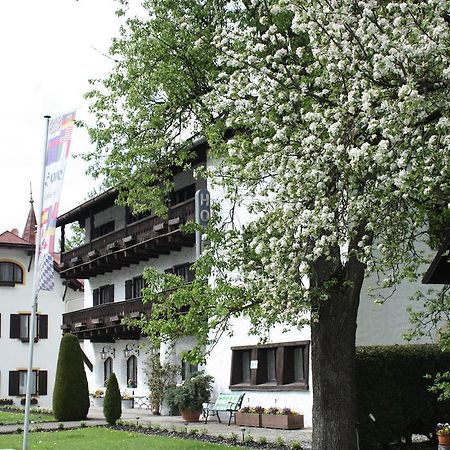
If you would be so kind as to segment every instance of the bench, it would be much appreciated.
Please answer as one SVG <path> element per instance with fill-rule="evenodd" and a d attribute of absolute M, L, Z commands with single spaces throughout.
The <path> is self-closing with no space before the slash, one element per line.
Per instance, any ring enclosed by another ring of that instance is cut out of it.
<path fill-rule="evenodd" d="M 207 424 L 208 418 L 211 416 L 217 416 L 219 423 L 221 423 L 219 412 L 229 412 L 230 414 L 228 422 L 228 425 L 230 425 L 233 415 L 236 423 L 236 418 L 235 414 L 241 407 L 243 400 L 245 394 L 224 393 L 220 393 L 217 398 L 214 404 L 207 404 L 203 409 L 203 415 L 205 418 L 205 424 Z"/>

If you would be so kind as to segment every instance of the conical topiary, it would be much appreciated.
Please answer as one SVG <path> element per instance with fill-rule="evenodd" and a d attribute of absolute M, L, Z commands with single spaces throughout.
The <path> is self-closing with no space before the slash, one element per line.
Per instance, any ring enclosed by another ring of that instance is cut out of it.
<path fill-rule="evenodd" d="M 115 425 L 117 421 L 121 416 L 122 411 L 121 404 L 121 396 L 116 376 L 113 372 L 108 380 L 107 385 L 106 391 L 103 404 L 103 410 L 104 416 L 107 422 L 111 425 Z"/>
<path fill-rule="evenodd" d="M 86 419 L 90 405 L 89 396 L 88 385 L 83 363 L 82 352 L 77 337 L 69 333 L 63 336 L 61 340 L 58 358 L 55 383 L 53 394 L 53 413 L 57 421 L 80 420 Z"/>

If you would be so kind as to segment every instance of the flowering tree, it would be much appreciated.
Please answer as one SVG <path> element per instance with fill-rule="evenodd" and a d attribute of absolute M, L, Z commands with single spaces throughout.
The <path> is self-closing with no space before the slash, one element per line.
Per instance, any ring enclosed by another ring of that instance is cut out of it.
<path fill-rule="evenodd" d="M 393 287 L 402 278 L 416 279 L 418 265 L 425 260 L 417 245 L 438 234 L 448 219 L 450 126 L 448 93 L 450 74 L 448 1 L 417 2 L 306 0 L 181 1 L 155 0 L 144 2 L 149 17 L 128 20 L 110 52 L 118 60 L 113 74 L 90 93 L 97 124 L 89 130 L 99 150 L 89 156 L 94 173 L 102 173 L 122 188 L 121 200 L 138 209 L 158 206 L 163 211 L 162 195 L 173 187 L 168 181 L 174 164 L 187 167 L 192 156 L 187 136 L 206 135 L 215 164 L 208 172 L 209 179 L 223 186 L 233 206 L 226 220 L 218 215 L 207 231 L 211 244 L 196 265 L 198 280 L 186 288 L 177 277 L 147 270 L 146 300 L 154 302 L 152 321 L 140 324 L 151 337 L 197 336 L 200 350 L 210 345 L 230 328 L 230 320 L 246 313 L 256 334 L 276 324 L 301 327 L 308 317 L 312 333 L 313 407 L 313 447 L 318 450 L 334 448 L 356 449 L 356 413 L 354 363 L 356 320 L 363 277 L 374 270 L 383 273 L 382 287 Z M 255 218 L 245 225 L 234 225 L 234 206 L 242 204 Z M 177 292 L 160 302 L 156 294 L 161 288 L 178 287 Z M 190 308 L 185 314 L 173 314 L 189 302 Z M 212 276 L 215 283 L 201 283 L 205 276 Z"/>

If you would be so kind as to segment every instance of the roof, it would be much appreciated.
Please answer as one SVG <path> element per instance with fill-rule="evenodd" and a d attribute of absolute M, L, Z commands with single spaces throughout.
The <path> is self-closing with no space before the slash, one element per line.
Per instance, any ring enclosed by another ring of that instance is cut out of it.
<path fill-rule="evenodd" d="M 425 284 L 450 284 L 450 231 L 449 231 L 446 238 L 443 242 L 428 269 L 424 275 L 422 281 Z"/>
<path fill-rule="evenodd" d="M 58 217 L 56 224 L 57 227 L 79 221 L 81 226 L 84 226 L 84 222 L 91 214 L 95 214 L 114 205 L 120 191 L 114 187 L 88 200 L 82 204 L 63 214 Z M 206 161 L 206 150 L 208 146 L 206 138 L 202 137 L 194 141 L 189 148 L 195 150 L 196 154 L 195 158 L 192 161 L 192 165 L 196 165 L 205 161 Z M 174 174 L 183 170 L 178 167 L 174 167 L 173 172 Z"/>
<path fill-rule="evenodd" d="M 29 242 L 10 231 L 4 231 L 0 236 L 0 247 L 15 247 L 27 249 L 34 249 L 34 244 Z"/>
<path fill-rule="evenodd" d="M 31 200 L 30 203 L 30 208 L 24 229 L 22 234 L 22 238 L 27 241 L 33 244 L 35 244 L 36 236 L 36 229 L 37 223 L 34 209 L 33 204 L 33 200 Z"/>

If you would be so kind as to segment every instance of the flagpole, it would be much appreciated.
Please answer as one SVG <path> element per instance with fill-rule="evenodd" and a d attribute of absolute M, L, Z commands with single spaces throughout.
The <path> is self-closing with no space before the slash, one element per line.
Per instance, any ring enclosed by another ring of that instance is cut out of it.
<path fill-rule="evenodd" d="M 32 378 L 33 357 L 34 347 L 34 339 L 36 331 L 36 317 L 38 302 L 39 263 L 39 254 L 41 239 L 41 226 L 42 210 L 44 190 L 45 163 L 47 148 L 50 116 L 47 115 L 43 117 L 46 121 L 45 134 L 45 142 L 42 160 L 41 179 L 40 177 L 41 186 L 40 200 L 38 204 L 37 217 L 37 225 L 35 239 L 35 257 L 34 266 L 33 289 L 32 297 L 33 301 L 32 309 L 31 322 L 29 332 L 29 349 L 27 375 L 26 392 L 26 398 L 24 422 L 23 443 L 23 450 L 28 450 L 29 417 L 30 413 Z"/>

